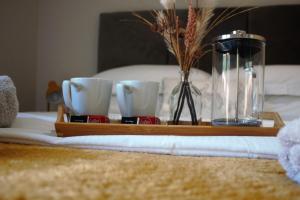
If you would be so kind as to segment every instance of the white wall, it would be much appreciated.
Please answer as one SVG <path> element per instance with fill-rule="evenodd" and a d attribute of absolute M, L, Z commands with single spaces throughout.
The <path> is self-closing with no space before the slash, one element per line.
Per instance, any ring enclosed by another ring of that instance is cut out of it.
<path fill-rule="evenodd" d="M 35 110 L 36 82 L 36 59 L 37 37 L 37 18 L 38 0 L 0 0 L 0 75 L 9 75 L 13 80 L 17 88 L 17 93 L 20 104 L 21 111 Z"/>
<path fill-rule="evenodd" d="M 45 110 L 45 93 L 47 86 L 47 82 L 52 79 L 59 82 L 70 77 L 81 76 L 90 76 L 96 73 L 97 64 L 98 26 L 99 14 L 103 12 L 126 11 L 141 10 L 157 8 L 161 8 L 159 4 L 159 0 L 39 0 L 38 26 L 37 83 L 36 108 L 39 110 Z M 299 3 L 299 0 L 281 1 L 283 0 L 250 0 L 246 1 L 238 0 L 221 0 L 217 1 L 205 0 L 204 3 L 208 2 L 218 6 L 231 6 L 254 5 L 293 3 Z M 181 8 L 186 5 L 187 0 L 177 0 L 178 7 Z"/>

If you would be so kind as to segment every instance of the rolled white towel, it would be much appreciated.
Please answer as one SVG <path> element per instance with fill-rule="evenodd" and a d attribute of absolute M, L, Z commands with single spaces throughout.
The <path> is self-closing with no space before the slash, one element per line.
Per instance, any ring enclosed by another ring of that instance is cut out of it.
<path fill-rule="evenodd" d="M 281 149 L 279 154 L 278 157 L 279 161 L 285 170 L 288 177 L 300 184 L 300 118 L 289 123 L 283 128 L 279 131 L 278 138 L 281 145 Z"/>
<path fill-rule="evenodd" d="M 19 105 L 16 92 L 16 89 L 12 80 L 7 76 L 0 76 L 0 127 L 9 127 L 12 123 L 16 117 L 19 110 Z"/>

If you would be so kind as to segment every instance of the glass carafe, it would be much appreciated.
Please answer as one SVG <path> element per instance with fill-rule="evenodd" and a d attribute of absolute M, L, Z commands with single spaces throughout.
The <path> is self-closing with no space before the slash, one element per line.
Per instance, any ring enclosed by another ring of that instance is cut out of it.
<path fill-rule="evenodd" d="M 265 53 L 265 39 L 258 35 L 248 34 L 243 31 L 235 31 L 230 34 L 217 37 L 213 44 L 213 70 L 212 74 L 213 78 L 213 89 L 212 112 L 212 125 L 254 126 L 258 126 L 262 123 L 259 118 L 260 114 L 263 110 L 264 90 L 264 75 Z"/>

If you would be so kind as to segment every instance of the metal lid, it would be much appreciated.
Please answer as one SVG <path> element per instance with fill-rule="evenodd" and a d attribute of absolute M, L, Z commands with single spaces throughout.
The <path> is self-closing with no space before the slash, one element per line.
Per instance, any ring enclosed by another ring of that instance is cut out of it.
<path fill-rule="evenodd" d="M 235 30 L 230 33 L 231 34 L 226 34 L 218 36 L 217 37 L 213 39 L 213 42 L 224 40 L 231 39 L 249 39 L 258 40 L 264 42 L 267 40 L 262 36 L 253 34 L 247 34 L 246 31 L 240 30 Z"/>

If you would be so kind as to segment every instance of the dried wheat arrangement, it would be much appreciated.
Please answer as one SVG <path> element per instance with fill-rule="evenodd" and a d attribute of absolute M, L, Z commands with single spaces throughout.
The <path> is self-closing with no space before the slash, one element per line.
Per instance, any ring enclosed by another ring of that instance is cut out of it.
<path fill-rule="evenodd" d="M 236 15 L 237 15 L 255 8 L 249 8 L 245 9 L 241 8 L 228 8 L 226 9 L 212 20 L 214 13 L 214 8 L 210 8 L 206 7 L 200 8 L 198 0 L 194 2 L 190 0 L 188 4 L 188 11 L 187 22 L 185 25 L 176 13 L 176 0 L 159 0 L 164 9 L 162 10 L 153 10 L 152 15 L 155 21 L 151 21 L 136 13 L 132 13 L 145 24 L 150 27 L 151 30 L 161 35 L 163 38 L 169 51 L 174 55 L 184 75 L 184 81 L 181 87 L 176 111 L 173 120 L 173 124 L 178 124 L 185 98 L 188 104 L 193 125 L 198 124 L 195 108 L 188 79 L 191 67 L 195 66 L 199 59 L 210 51 L 210 44 L 203 44 L 203 40 L 211 30 L 220 24 Z"/>

